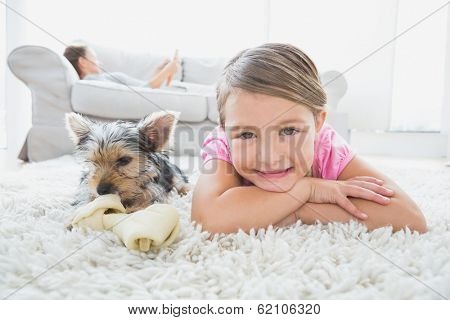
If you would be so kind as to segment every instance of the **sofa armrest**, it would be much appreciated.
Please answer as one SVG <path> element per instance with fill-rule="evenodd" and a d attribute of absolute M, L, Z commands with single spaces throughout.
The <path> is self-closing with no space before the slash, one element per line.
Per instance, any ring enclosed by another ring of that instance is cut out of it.
<path fill-rule="evenodd" d="M 15 49 L 8 55 L 8 65 L 12 73 L 19 79 L 26 84 L 31 91 L 32 95 L 32 118 L 33 124 L 39 124 L 60 126 L 64 126 L 64 113 L 72 111 L 70 97 L 72 84 L 79 79 L 78 75 L 72 65 L 62 56 L 45 47 L 26 45 Z"/>

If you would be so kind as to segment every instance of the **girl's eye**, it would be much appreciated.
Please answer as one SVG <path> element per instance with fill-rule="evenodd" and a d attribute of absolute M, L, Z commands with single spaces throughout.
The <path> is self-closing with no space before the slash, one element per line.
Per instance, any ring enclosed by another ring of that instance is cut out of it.
<path fill-rule="evenodd" d="M 131 157 L 125 156 L 120 158 L 119 158 L 116 162 L 118 166 L 124 166 L 130 163 L 132 159 Z"/>
<path fill-rule="evenodd" d="M 287 127 L 289 128 L 284 128 L 279 132 L 283 135 L 294 135 L 298 132 L 300 131 L 296 129 L 291 127 Z"/>
<path fill-rule="evenodd" d="M 254 133 L 250 132 L 244 132 L 239 135 L 240 138 L 245 140 L 253 138 L 255 136 Z"/>

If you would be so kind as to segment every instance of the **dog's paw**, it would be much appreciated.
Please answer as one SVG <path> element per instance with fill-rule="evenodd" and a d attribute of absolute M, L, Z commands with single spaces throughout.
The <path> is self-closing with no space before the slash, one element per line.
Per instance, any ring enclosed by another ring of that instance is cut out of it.
<path fill-rule="evenodd" d="M 65 230 L 72 231 L 73 227 L 72 223 L 74 216 L 75 215 L 71 215 L 69 219 L 65 220 L 64 227 Z"/>
<path fill-rule="evenodd" d="M 191 185 L 189 184 L 183 184 L 181 187 L 177 188 L 177 191 L 180 196 L 184 196 L 188 194 L 187 193 L 191 190 Z"/>
<path fill-rule="evenodd" d="M 72 223 L 67 223 L 64 225 L 64 229 L 69 230 L 67 231 L 72 231 L 73 227 Z"/>

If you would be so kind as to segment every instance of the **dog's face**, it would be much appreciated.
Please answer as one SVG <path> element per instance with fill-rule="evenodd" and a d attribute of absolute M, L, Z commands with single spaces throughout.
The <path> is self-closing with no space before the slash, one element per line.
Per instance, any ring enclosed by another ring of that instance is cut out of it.
<path fill-rule="evenodd" d="M 157 161 L 148 161 L 154 153 L 163 150 L 168 142 L 177 121 L 178 113 L 172 112 L 156 112 L 144 118 L 138 123 L 119 121 L 108 123 L 96 123 L 76 113 L 66 114 L 66 126 L 72 139 L 76 145 L 76 154 L 78 158 L 85 162 L 88 169 L 85 175 L 84 182 L 89 190 L 91 200 L 103 194 L 115 193 L 119 195 L 123 204 L 126 208 L 139 207 L 144 204 L 148 204 L 152 197 L 156 198 L 161 189 L 156 187 L 148 191 L 148 182 L 154 180 L 160 170 Z"/>

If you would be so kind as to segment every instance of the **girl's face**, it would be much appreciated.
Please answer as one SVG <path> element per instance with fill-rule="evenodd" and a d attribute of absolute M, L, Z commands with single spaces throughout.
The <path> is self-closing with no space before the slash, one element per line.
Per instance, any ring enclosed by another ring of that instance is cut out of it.
<path fill-rule="evenodd" d="M 285 99 L 257 93 L 252 93 L 237 89 L 235 93 L 229 96 L 224 110 L 225 122 L 225 128 L 231 151 L 233 165 L 238 173 L 256 186 L 268 191 L 283 192 L 290 190 L 298 180 L 306 176 L 311 169 L 314 156 L 314 140 L 326 117 L 326 112 L 322 111 L 315 120 L 312 112 L 306 107 Z"/>

